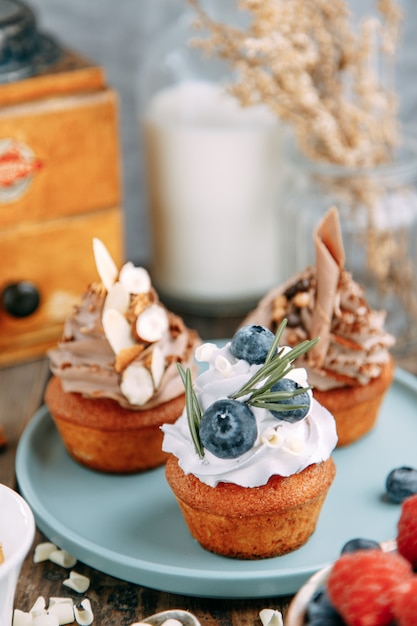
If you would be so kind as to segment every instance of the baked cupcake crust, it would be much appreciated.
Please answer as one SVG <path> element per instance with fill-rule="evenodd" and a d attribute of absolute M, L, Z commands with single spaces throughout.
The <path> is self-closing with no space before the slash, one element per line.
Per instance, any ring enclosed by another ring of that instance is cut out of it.
<path fill-rule="evenodd" d="M 263 486 L 251 488 L 242 487 L 231 483 L 220 483 L 215 487 L 207 486 L 192 474 L 186 475 L 179 466 L 176 457 L 171 455 L 168 459 L 165 468 L 167 480 L 177 500 L 191 534 L 206 550 L 228 557 L 244 559 L 256 559 L 273 557 L 289 553 L 304 545 L 315 530 L 320 512 L 326 496 L 335 476 L 336 469 L 332 458 L 317 464 L 311 465 L 301 472 L 285 477 L 275 475 Z"/>
<path fill-rule="evenodd" d="M 163 434 L 160 428 L 163 423 L 174 423 L 183 410 L 185 402 L 184 394 L 154 408 L 143 410 L 132 410 L 121 407 L 116 401 L 106 398 L 87 398 L 78 393 L 65 392 L 58 377 L 52 375 L 45 392 L 45 401 L 69 455 L 83 465 L 96 470 L 115 473 L 129 473 L 142 471 L 154 468 L 164 464 L 168 456 L 162 449 Z"/>
<path fill-rule="evenodd" d="M 335 419 L 338 436 L 338 447 L 348 445 L 359 439 L 372 430 L 377 421 L 380 408 L 386 392 L 391 385 L 394 375 L 394 361 L 392 357 L 385 363 L 379 377 L 371 380 L 368 384 L 344 387 L 323 391 L 313 388 L 313 396 L 332 413 Z"/>

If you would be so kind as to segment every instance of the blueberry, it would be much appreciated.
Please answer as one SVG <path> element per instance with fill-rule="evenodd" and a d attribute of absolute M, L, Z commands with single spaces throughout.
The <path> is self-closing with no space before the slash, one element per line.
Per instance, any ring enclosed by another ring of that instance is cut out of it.
<path fill-rule="evenodd" d="M 228 459 L 239 457 L 252 447 L 257 437 L 257 426 L 255 416 L 249 407 L 245 404 L 236 400 L 222 399 L 214 402 L 203 414 L 200 424 L 200 438 L 203 445 L 206 449 L 219 458 Z"/>
<path fill-rule="evenodd" d="M 326 590 L 325 586 L 318 589 L 313 595 L 306 608 L 306 625 L 311 626 L 309 625 L 336 626 L 343 626 L 344 622 L 336 610 L 331 603 Z"/>
<path fill-rule="evenodd" d="M 251 364 L 260 364 L 264 362 L 273 342 L 275 337 L 273 333 L 265 327 L 257 325 L 244 326 L 237 330 L 233 337 L 231 344 L 231 352 L 236 358 L 245 360 Z"/>
<path fill-rule="evenodd" d="M 381 549 L 380 544 L 376 541 L 371 539 L 361 538 L 355 538 L 346 542 L 344 546 L 342 547 L 341 554 L 355 552 L 359 550 L 377 549 Z"/>
<path fill-rule="evenodd" d="M 289 408 L 282 411 L 276 410 L 271 410 L 271 413 L 277 418 L 292 423 L 299 421 L 307 415 L 310 405 L 310 397 L 306 391 L 287 399 L 279 400 L 273 402 L 282 405 L 287 405 Z M 300 385 L 291 379 L 287 378 L 283 378 L 271 387 L 271 392 L 282 391 L 293 392 L 302 388 Z M 289 405 L 305 405 L 305 408 L 291 409 Z"/>
<path fill-rule="evenodd" d="M 396 503 L 402 503 L 407 498 L 417 493 L 417 469 L 410 467 L 404 466 L 393 469 L 388 475 L 386 479 L 386 491 L 389 498 Z"/>

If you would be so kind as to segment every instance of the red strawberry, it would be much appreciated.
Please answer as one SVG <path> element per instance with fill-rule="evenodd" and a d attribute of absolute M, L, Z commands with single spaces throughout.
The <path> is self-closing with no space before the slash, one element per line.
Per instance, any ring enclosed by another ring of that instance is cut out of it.
<path fill-rule="evenodd" d="M 402 502 L 401 512 L 398 524 L 397 543 L 399 553 L 409 560 L 413 567 L 417 568 L 417 495 L 413 495 Z"/>
<path fill-rule="evenodd" d="M 415 626 L 417 621 L 417 576 L 416 576 L 400 584 L 397 588 L 393 602 L 394 614 L 396 618 L 398 626 Z"/>
<path fill-rule="evenodd" d="M 388 626 L 394 621 L 393 606 L 393 597 L 395 587 L 412 576 L 412 569 L 410 563 L 398 554 L 371 549 L 369 550 L 343 554 L 335 563 L 332 569 L 327 583 L 329 598 L 348 626 Z"/>

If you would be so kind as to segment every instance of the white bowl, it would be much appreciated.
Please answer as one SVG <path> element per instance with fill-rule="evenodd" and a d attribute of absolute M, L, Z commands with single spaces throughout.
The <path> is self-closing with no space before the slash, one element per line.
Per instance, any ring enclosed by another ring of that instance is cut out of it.
<path fill-rule="evenodd" d="M 313 575 L 300 589 L 294 597 L 290 604 L 288 612 L 286 617 L 285 626 L 304 626 L 306 609 L 310 601 L 317 590 L 324 585 L 329 575 L 332 565 L 332 564 L 320 570 Z"/>
<path fill-rule="evenodd" d="M 0 626 L 10 626 L 12 622 L 14 598 L 17 582 L 23 562 L 29 551 L 33 542 L 35 534 L 35 523 L 33 513 L 24 499 L 14 490 L 0 483 L 0 541 L 2 545 L 4 556 L 4 562 L 0 564 Z"/>

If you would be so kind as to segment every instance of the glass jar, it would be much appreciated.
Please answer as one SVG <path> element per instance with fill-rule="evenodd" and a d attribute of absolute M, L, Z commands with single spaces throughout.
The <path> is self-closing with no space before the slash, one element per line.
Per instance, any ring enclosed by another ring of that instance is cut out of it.
<path fill-rule="evenodd" d="M 150 268 L 153 281 L 162 298 L 173 306 L 187 311 L 208 314 L 237 314 L 246 312 L 270 288 L 281 280 L 280 253 L 277 243 L 278 219 L 276 207 L 286 173 L 287 162 L 283 150 L 284 128 L 265 107 L 244 108 L 223 88 L 231 77 L 227 66 L 217 59 L 210 59 L 188 43 L 191 37 L 199 35 L 199 31 L 193 31 L 194 11 L 186 9 L 172 26 L 155 41 L 146 66 L 141 73 L 141 127 L 144 145 L 145 182 L 152 241 L 152 262 Z M 237 16 L 235 4 L 224 0 L 211 0 L 209 10 L 217 19 L 229 22 Z"/>
<path fill-rule="evenodd" d="M 297 172 L 292 189 L 286 198 L 285 211 L 286 232 L 281 244 L 286 246 L 286 272 L 288 276 L 314 263 L 314 244 L 312 235 L 320 220 L 330 207 L 335 205 L 339 212 L 346 259 L 345 267 L 365 289 L 368 302 L 372 308 L 387 310 L 386 327 L 396 338 L 395 352 L 402 355 L 417 346 L 417 142 L 410 137 L 400 144 L 392 162 L 371 169 L 349 168 L 342 166 L 310 161 L 293 152 L 294 166 Z"/>

